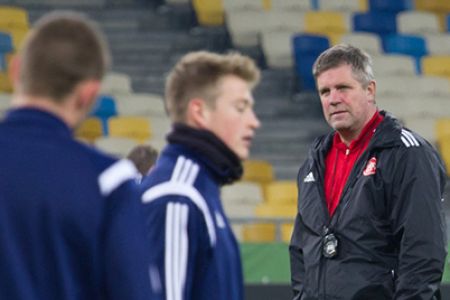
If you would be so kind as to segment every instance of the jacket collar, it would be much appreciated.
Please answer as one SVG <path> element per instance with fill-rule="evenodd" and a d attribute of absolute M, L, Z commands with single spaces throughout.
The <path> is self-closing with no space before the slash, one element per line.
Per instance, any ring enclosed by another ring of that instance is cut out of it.
<path fill-rule="evenodd" d="M 167 137 L 168 142 L 176 146 L 181 146 L 199 161 L 201 161 L 211 173 L 216 181 L 220 184 L 229 184 L 241 178 L 243 173 L 243 169 L 241 161 L 235 153 L 226 146 L 224 142 L 211 132 L 207 130 L 201 130 L 193 128 L 183 124 L 178 123 L 174 124 L 172 132 Z"/>
<path fill-rule="evenodd" d="M 31 129 L 35 130 L 53 132 L 53 134 L 57 134 L 61 136 L 72 137 L 72 130 L 68 126 L 62 119 L 53 114 L 46 111 L 34 108 L 16 108 L 8 111 L 5 116 L 4 123 L 18 123 L 26 125 Z"/>

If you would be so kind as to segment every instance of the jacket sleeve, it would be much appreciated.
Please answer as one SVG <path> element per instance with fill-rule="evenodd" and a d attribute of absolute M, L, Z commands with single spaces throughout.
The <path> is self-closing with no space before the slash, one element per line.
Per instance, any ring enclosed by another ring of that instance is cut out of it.
<path fill-rule="evenodd" d="M 399 248 L 398 266 L 396 274 L 395 293 L 395 299 L 439 299 L 439 291 L 446 255 L 446 226 L 445 219 L 442 209 L 443 194 L 445 183 L 445 174 L 442 162 L 430 145 L 422 145 L 418 147 L 402 148 L 395 163 L 391 203 L 391 222 L 393 230 L 394 238 Z"/>
<path fill-rule="evenodd" d="M 195 300 L 192 295 L 193 279 L 199 265 L 196 261 L 199 257 L 205 257 L 206 250 L 210 248 L 210 242 L 204 219 L 199 209 L 187 198 L 183 196 L 170 196 L 155 201 L 147 205 L 147 227 L 151 242 L 156 249 L 151 254 L 151 264 L 157 270 L 159 286 L 159 290 L 154 288 L 152 289 L 164 299 L 171 300 L 175 299 L 184 300 Z"/>
<path fill-rule="evenodd" d="M 291 280 L 291 284 L 293 291 L 294 296 L 292 300 L 299 300 L 302 298 L 303 290 L 304 286 L 303 281 L 305 273 L 304 267 L 303 256 L 303 251 L 301 247 L 299 242 L 300 226 L 301 219 L 298 213 L 295 221 L 294 228 L 289 247 L 290 257 Z"/>
<path fill-rule="evenodd" d="M 104 262 L 105 288 L 106 292 L 104 299 L 109 299 L 118 300 L 127 299 L 152 300 L 157 299 L 151 293 L 149 275 L 149 257 L 148 253 L 151 251 L 144 233 L 144 218 L 138 190 L 134 183 L 130 180 L 119 187 L 110 194 L 106 199 L 106 213 L 105 222 L 103 228 L 103 253 L 101 258 Z"/>

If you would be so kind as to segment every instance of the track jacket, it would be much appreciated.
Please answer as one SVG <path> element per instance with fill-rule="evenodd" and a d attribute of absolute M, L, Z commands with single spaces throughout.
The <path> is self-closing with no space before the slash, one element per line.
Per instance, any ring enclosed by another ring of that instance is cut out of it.
<path fill-rule="evenodd" d="M 17 109 L 9 112 L 0 124 L 0 299 L 29 300 L 84 300 L 88 299 L 149 300 L 151 291 L 149 281 L 147 252 L 152 251 L 145 242 L 143 219 L 137 186 L 131 179 L 138 173 L 130 161 L 118 161 L 74 140 L 70 129 L 57 116 L 35 109 Z"/>
<path fill-rule="evenodd" d="M 233 169 L 233 164 L 227 163 L 221 164 L 222 157 L 232 156 L 240 176 L 242 172 L 242 167 L 237 157 L 217 138 L 211 133 L 194 129 L 178 124 L 175 128 L 175 132 L 169 135 L 169 145 L 163 150 L 154 167 L 142 184 L 145 191 L 142 197 L 147 217 L 147 227 L 152 247 L 152 267 L 150 271 L 153 290 L 168 300 L 243 300 L 243 279 L 239 248 L 221 204 L 220 195 L 220 184 L 230 181 L 229 170 Z"/>
<path fill-rule="evenodd" d="M 298 212 L 290 245 L 292 284 L 295 299 L 340 299 L 344 300 L 369 299 L 381 300 L 386 299 L 440 299 L 439 287 L 443 271 L 446 254 L 446 225 L 442 208 L 443 194 L 446 180 L 444 167 L 437 153 L 427 141 L 409 130 L 404 128 L 391 116 L 382 112 L 385 117 L 378 127 L 368 147 L 355 164 L 349 177 L 334 216 L 330 218 L 326 205 L 323 187 L 326 154 L 331 145 L 333 134 L 318 138 L 314 143 L 307 161 L 301 166 L 298 176 Z M 337 239 L 336 256 L 328 258 L 323 254 L 326 238 L 331 234 Z"/>

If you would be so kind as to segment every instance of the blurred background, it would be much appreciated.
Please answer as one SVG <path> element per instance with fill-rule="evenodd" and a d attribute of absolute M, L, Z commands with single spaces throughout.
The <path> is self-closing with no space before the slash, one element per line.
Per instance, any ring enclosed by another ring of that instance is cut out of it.
<path fill-rule="evenodd" d="M 257 114 L 263 124 L 253 143 L 251 158 L 245 164 L 243 181 L 223 188 L 223 204 L 240 242 L 243 259 L 247 299 L 291 299 L 288 245 L 296 212 L 296 175 L 313 139 L 330 130 L 323 118 L 311 71 L 312 64 L 319 53 L 332 45 L 342 42 L 361 47 L 372 55 L 377 86 L 377 101 L 379 108 L 390 111 L 409 128 L 421 134 L 438 149 L 445 161 L 450 176 L 450 0 L 440 0 L 190 0 L 0 0 L 0 116 L 8 109 L 12 88 L 7 75 L 9 61 L 35 20 L 48 11 L 59 9 L 73 9 L 84 12 L 98 22 L 105 33 L 112 50 L 113 66 L 103 82 L 101 94 L 90 116 L 76 131 L 77 138 L 114 155 L 124 157 L 138 144 L 150 144 L 160 151 L 165 144 L 165 135 L 170 129 L 170 122 L 165 113 L 163 95 L 165 76 L 180 56 L 190 51 L 203 49 L 218 52 L 236 50 L 253 57 L 262 70 L 262 81 L 254 92 Z M 450 266 L 447 262 L 443 285 L 444 299 L 450 299 Z M 450 231 L 450 179 L 448 181 L 444 206 Z"/>

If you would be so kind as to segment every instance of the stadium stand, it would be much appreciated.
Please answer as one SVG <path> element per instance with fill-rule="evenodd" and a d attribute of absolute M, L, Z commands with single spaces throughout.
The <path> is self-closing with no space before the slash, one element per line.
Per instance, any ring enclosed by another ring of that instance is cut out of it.
<path fill-rule="evenodd" d="M 438 119 L 446 120 L 450 118 L 448 107 L 450 84 L 446 57 L 450 55 L 448 0 L 415 0 L 410 7 L 404 1 L 334 0 L 292 0 L 288 1 L 224 0 L 222 7 L 218 1 L 199 1 L 175 0 L 140 1 L 128 0 L 0 0 L 0 4 L 24 6 L 29 25 L 44 12 L 54 8 L 76 8 L 84 11 L 99 21 L 112 48 L 113 68 L 103 83 L 102 95 L 114 97 L 118 116 L 138 116 L 150 124 L 147 133 L 127 145 L 111 145 L 115 141 L 128 139 L 119 134 L 105 136 L 99 118 L 91 118 L 85 121 L 76 132 L 77 137 L 116 155 L 123 155 L 132 143 L 149 142 L 159 150 L 165 143 L 164 137 L 171 127 L 161 105 L 165 75 L 176 60 L 187 51 L 204 49 L 221 52 L 236 49 L 253 56 L 263 69 L 261 84 L 255 89 L 256 111 L 263 125 L 254 138 L 250 161 L 244 165 L 244 179 L 259 187 L 259 192 L 252 192 L 247 201 L 242 199 L 244 192 L 231 186 L 223 189 L 224 208 L 232 219 L 242 250 L 246 283 L 281 282 L 288 295 L 284 298 L 281 292 L 270 298 L 272 285 L 257 285 L 258 296 L 249 299 L 289 299 L 290 291 L 286 284 L 290 281 L 286 242 L 290 239 L 292 220 L 296 211 L 296 205 L 279 209 L 278 216 L 273 216 L 272 207 L 266 215 L 255 207 L 272 201 L 260 190 L 269 183 L 284 180 L 295 180 L 299 165 L 303 160 L 313 139 L 330 129 L 323 119 L 319 100 L 314 90 L 314 82 L 310 73 L 314 57 L 329 45 L 340 41 L 362 46 L 373 56 L 378 93 L 377 100 L 381 108 L 387 108 L 402 118 L 405 124 L 436 143 L 449 165 L 448 153 L 442 141 L 441 132 L 435 127 Z M 427 55 L 420 60 L 424 74 L 416 74 L 413 55 L 386 53 L 382 41 L 389 34 L 417 36 L 424 39 Z M 298 40 L 298 36 L 305 36 L 312 30 L 305 16 L 331 11 L 345 19 L 340 38 L 335 40 L 327 28 L 319 44 Z M 0 74 L 0 91 L 12 91 L 6 74 Z M 257 234 L 246 225 L 264 222 L 268 228 Z M 264 167 L 251 171 L 252 161 L 264 161 Z M 297 46 L 305 48 L 308 55 L 296 56 Z M 450 282 L 450 271 L 446 270 L 443 282 Z M 249 243 L 250 240 L 270 240 L 270 243 Z M 450 205 L 445 201 L 446 214 L 450 217 Z M 145 108 L 145 99 L 154 104 Z M 299 80 L 298 75 L 302 75 L 310 81 Z M 311 44 L 322 48 L 310 50 Z M 209 11 L 203 5 L 216 7 Z M 8 103 L 7 96 L 0 103 Z"/>

